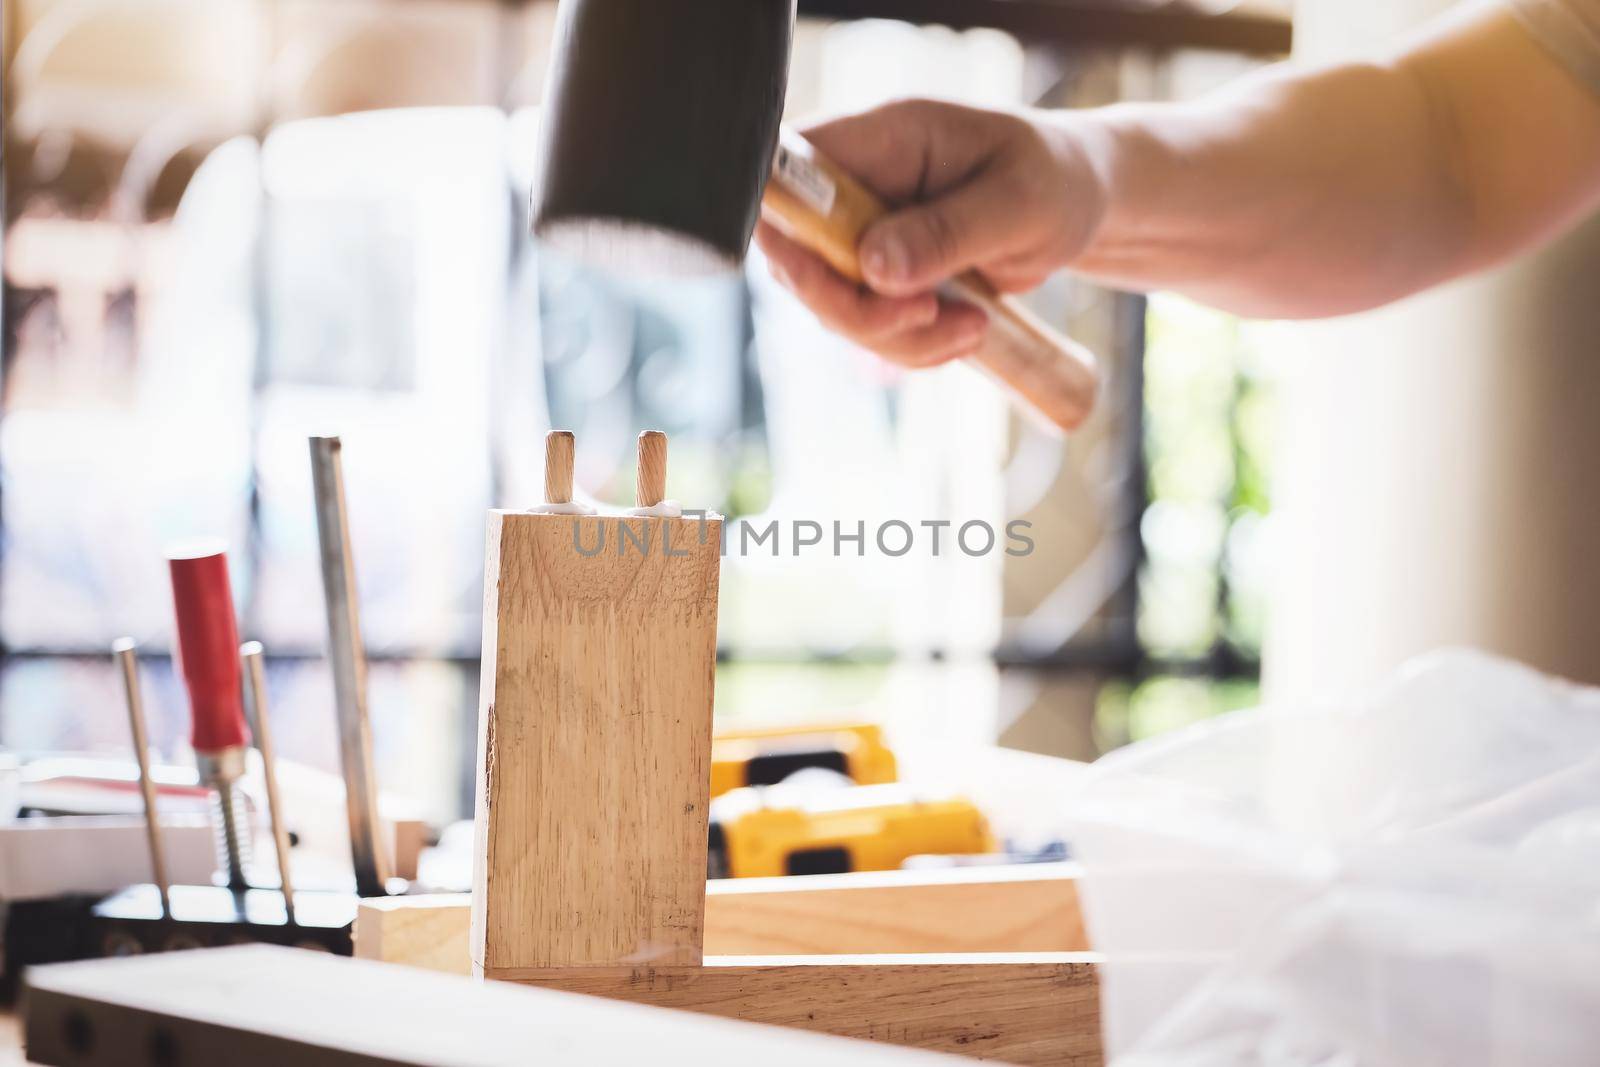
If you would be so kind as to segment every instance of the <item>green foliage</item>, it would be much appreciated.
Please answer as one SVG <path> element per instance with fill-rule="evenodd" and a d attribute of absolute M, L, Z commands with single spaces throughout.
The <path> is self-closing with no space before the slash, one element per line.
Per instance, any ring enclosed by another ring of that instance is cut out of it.
<path fill-rule="evenodd" d="M 1226 712 L 1254 706 L 1259 698 L 1259 684 L 1251 680 L 1217 680 L 1201 677 L 1163 675 L 1139 683 L 1117 682 L 1104 686 L 1097 702 L 1094 727 L 1097 743 L 1104 749 L 1155 736 Z"/>
<path fill-rule="evenodd" d="M 1266 549 L 1269 526 L 1273 388 L 1258 328 L 1176 297 L 1159 295 L 1149 301 L 1145 369 L 1145 440 L 1149 502 L 1140 526 L 1146 557 L 1140 575 L 1139 637 L 1146 651 L 1159 658 L 1199 660 L 1222 646 L 1248 663 L 1258 660 L 1265 623 Z M 1163 676 L 1133 686 L 1118 682 L 1103 690 L 1095 724 L 1107 747 L 1159 733 L 1255 700 L 1256 681 Z"/>
<path fill-rule="evenodd" d="M 859 713 L 859 709 L 873 703 L 886 683 L 890 668 L 889 664 L 833 662 L 794 663 L 730 663 L 718 665 L 716 683 L 716 714 L 718 727 L 813 721 L 835 721 Z"/>

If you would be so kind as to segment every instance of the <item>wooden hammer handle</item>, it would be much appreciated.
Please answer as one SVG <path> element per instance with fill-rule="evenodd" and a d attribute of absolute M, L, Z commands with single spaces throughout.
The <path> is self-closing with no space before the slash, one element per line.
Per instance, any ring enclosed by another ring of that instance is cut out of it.
<path fill-rule="evenodd" d="M 947 283 L 940 291 L 983 308 L 991 325 L 982 347 L 969 358 L 1051 424 L 1065 431 L 1077 428 L 1093 408 L 1098 388 L 1094 357 L 1086 349 L 1051 329 L 1014 297 L 1001 293 L 979 273 L 970 270 Z M 857 245 L 868 226 L 888 211 L 885 204 L 797 133 L 784 128 L 762 204 L 763 218 L 854 282 L 863 281 Z"/>

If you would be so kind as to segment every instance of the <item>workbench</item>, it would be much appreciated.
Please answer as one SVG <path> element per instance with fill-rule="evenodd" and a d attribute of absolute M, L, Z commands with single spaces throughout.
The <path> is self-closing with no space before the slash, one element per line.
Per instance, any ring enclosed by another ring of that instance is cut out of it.
<path fill-rule="evenodd" d="M 1068 864 L 1026 868 L 937 872 L 920 877 L 928 886 L 908 891 L 929 907 L 884 896 L 894 911 L 888 918 L 873 910 L 875 897 L 895 891 L 901 872 L 806 879 L 762 879 L 725 881 L 711 898 L 712 944 L 722 951 L 803 952 L 1015 952 L 1025 949 L 1069 954 L 1085 942 Z M 1081 764 L 986 746 L 910 740 L 897 748 L 905 781 L 938 783 L 971 796 L 991 816 L 1002 835 L 1059 833 L 1059 819 L 1084 768 Z M 357 936 L 358 955 L 466 973 L 466 906 L 431 910 L 425 897 L 401 909 L 406 897 L 393 902 L 368 902 L 373 912 L 361 921 L 370 923 L 378 912 L 398 907 L 379 930 L 363 929 L 378 951 L 363 953 L 363 937 Z M 971 912 L 970 894 L 989 894 L 1002 887 L 1009 893 L 1005 907 L 976 906 L 979 913 L 995 912 L 996 923 L 968 923 L 942 940 L 930 936 L 927 909 Z M 23 1063 L 18 1024 L 12 1012 L 0 1013 L 0 1067 Z M 763 883 L 802 881 L 814 891 L 803 898 L 795 893 L 720 892 L 761 889 Z M 1047 998 L 1065 1011 L 1089 988 L 1074 988 Z M 830 923 L 806 922 L 819 900 L 825 904 Z M 788 941 L 772 942 L 773 927 L 781 928 Z M 844 893 L 860 896 L 849 908 L 840 903 Z M 1010 1007 L 1028 1013 L 1026 996 Z M 1058 964 L 1069 979 L 1078 965 Z M 448 919 L 446 934 L 439 934 L 438 920 Z M 420 951 L 434 940 L 440 952 Z M 1071 1062 L 1092 1062 L 1087 1053 Z M 412 968 L 399 966 L 397 980 Z"/>

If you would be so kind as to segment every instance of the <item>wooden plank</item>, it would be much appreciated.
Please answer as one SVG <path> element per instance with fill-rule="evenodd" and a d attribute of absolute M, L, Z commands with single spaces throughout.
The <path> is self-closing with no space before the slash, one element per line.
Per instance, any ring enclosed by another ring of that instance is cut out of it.
<path fill-rule="evenodd" d="M 22 1036 L 20 1022 L 9 1008 L 0 1009 L 0 1067 L 21 1067 L 26 1063 L 22 1048 Z"/>
<path fill-rule="evenodd" d="M 30 969 L 24 1009 L 25 1039 L 32 1062 L 75 1067 L 109 1067 L 127 1064 L 226 1064 L 230 1067 L 365 1067 L 377 1064 L 465 1067 L 496 1067 L 536 1063 L 636 1067 L 641 1063 L 730 1062 L 776 1067 L 812 1067 L 819 1063 L 890 1067 L 949 1062 L 912 1051 L 510 984 L 493 983 L 271 946 L 242 946 L 54 965 Z"/>
<path fill-rule="evenodd" d="M 697 964 L 701 954 L 720 535 L 720 522 L 678 518 L 586 516 L 492 512 L 488 521 L 471 957 L 485 968 L 632 963 Z"/>
<path fill-rule="evenodd" d="M 801 17 L 836 19 L 886 18 L 922 24 L 946 25 L 957 29 L 996 28 L 1012 33 L 1028 44 L 1050 43 L 1072 47 L 1200 48 L 1271 57 L 1287 55 L 1293 42 L 1293 25 L 1284 12 L 1250 10 L 1248 5 L 1213 13 L 1174 3 L 1147 4 L 1109 3 L 1104 0 L 800 0 L 797 11 Z"/>
<path fill-rule="evenodd" d="M 1077 866 L 1070 863 L 938 870 L 878 872 L 786 878 L 718 880 L 706 885 L 704 950 L 715 955 L 774 955 L 957 952 L 1028 952 L 1083 951 L 1089 947 L 1076 892 Z M 470 897 L 463 893 L 363 900 L 355 926 L 356 956 L 454 973 L 469 973 Z"/>
<path fill-rule="evenodd" d="M 392 825 L 392 848 L 391 853 L 394 858 L 394 876 L 413 882 L 418 876 L 418 866 L 422 852 L 427 848 L 429 829 L 425 821 L 417 819 L 396 819 Z"/>
<path fill-rule="evenodd" d="M 429 894 L 412 896 L 363 899 L 359 905 L 354 926 L 354 955 L 358 958 L 403 965 L 450 974 L 472 974 L 471 952 L 469 945 L 472 907 L 470 894 Z"/>
<path fill-rule="evenodd" d="M 708 883 L 705 951 L 719 955 L 779 955 L 962 952 L 1075 952 L 1089 949 L 1076 890 L 1077 865 L 1044 864 L 930 871 L 899 871 L 787 878 L 737 879 Z"/>
<path fill-rule="evenodd" d="M 69 815 L 20 819 L 0 827 L 0 900 L 11 901 L 45 899 L 66 895 L 104 895 L 134 883 L 150 881 L 151 863 L 145 821 L 134 815 Z M 215 839 L 209 818 L 199 814 L 164 814 L 159 822 L 169 878 L 176 882 L 207 883 L 216 867 Z"/>
<path fill-rule="evenodd" d="M 782 957 L 710 957 L 699 967 L 510 969 L 488 973 L 488 978 L 838 1035 L 1015 1064 L 1096 1067 L 1102 1063 L 1096 966 L 1088 954 L 958 954 Z"/>

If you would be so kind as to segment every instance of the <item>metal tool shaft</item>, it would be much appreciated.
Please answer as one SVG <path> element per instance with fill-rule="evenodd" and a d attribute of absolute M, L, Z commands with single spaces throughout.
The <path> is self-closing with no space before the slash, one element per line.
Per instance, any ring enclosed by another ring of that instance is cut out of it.
<path fill-rule="evenodd" d="M 383 896 L 390 871 L 387 855 L 382 847 L 367 700 L 366 662 L 360 631 L 358 605 L 342 473 L 340 438 L 334 436 L 311 437 L 310 452 L 329 638 L 328 653 L 334 680 L 342 769 L 346 792 L 353 863 L 358 893 L 363 896 Z"/>
<path fill-rule="evenodd" d="M 139 781 L 144 807 L 153 878 L 159 893 L 164 917 L 171 915 L 169 885 L 161 842 L 155 788 L 149 770 L 148 739 L 140 688 L 135 640 L 124 637 L 114 642 L 112 648 L 121 669 L 130 724 L 139 773 Z"/>
<path fill-rule="evenodd" d="M 251 849 L 248 818 L 237 782 L 244 776 L 246 765 L 244 745 L 235 745 L 214 751 L 197 751 L 195 757 L 200 780 L 211 789 L 216 840 L 217 861 L 229 889 L 240 891 L 250 888 L 245 866 Z"/>
<path fill-rule="evenodd" d="M 263 666 L 263 650 L 260 642 L 244 643 L 240 651 L 246 679 L 246 690 L 255 739 L 262 758 L 271 825 L 280 875 L 281 887 L 287 916 L 292 922 L 294 909 L 289 853 L 289 842 L 280 800 L 275 770 L 275 755 L 270 729 Z"/>
<path fill-rule="evenodd" d="M 245 869 L 245 858 L 248 848 L 246 836 L 248 828 L 235 780 L 215 780 L 213 784 L 218 811 L 221 836 L 222 865 L 225 872 L 229 889 L 240 891 L 250 888 Z"/>

